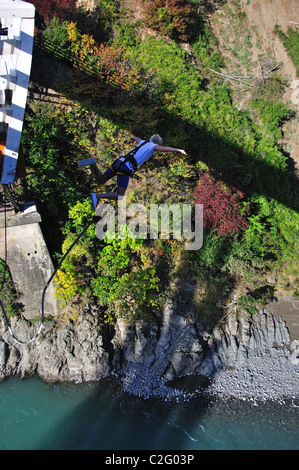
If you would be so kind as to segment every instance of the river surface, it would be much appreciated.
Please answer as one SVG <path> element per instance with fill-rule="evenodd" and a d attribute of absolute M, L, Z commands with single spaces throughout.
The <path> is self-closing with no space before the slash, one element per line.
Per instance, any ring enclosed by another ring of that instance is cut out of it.
<path fill-rule="evenodd" d="M 49 384 L 36 377 L 21 379 L 17 377 L 12 377 L 0 383 L 0 450 L 110 450 L 223 450 L 290 450 L 299 449 L 299 403 L 269 403 L 261 405 L 254 405 L 243 402 L 212 400 L 202 396 L 187 403 L 176 403 L 160 402 L 131 397 L 120 391 L 115 380 L 105 380 L 99 383 L 75 384 Z"/>

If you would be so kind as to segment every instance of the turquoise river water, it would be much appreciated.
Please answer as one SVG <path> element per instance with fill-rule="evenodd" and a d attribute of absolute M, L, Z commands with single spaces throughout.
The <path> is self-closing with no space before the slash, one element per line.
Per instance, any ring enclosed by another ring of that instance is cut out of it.
<path fill-rule="evenodd" d="M 211 400 L 205 397 L 200 397 L 186 403 L 169 403 L 130 397 L 119 390 L 115 380 L 105 380 L 99 383 L 75 384 L 49 384 L 36 377 L 21 379 L 15 376 L 0 382 L 0 450 L 93 450 L 183 450 L 187 451 L 206 450 L 273 450 L 292 450 L 299 449 L 299 406 L 294 403 L 269 403 L 261 405 L 252 405 L 241 402 Z"/>

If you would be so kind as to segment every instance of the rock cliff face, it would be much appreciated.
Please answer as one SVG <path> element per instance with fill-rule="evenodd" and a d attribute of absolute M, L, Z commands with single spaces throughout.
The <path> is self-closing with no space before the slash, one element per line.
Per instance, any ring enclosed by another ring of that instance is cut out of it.
<path fill-rule="evenodd" d="M 41 335 L 34 341 L 27 345 L 18 344 L 11 336 L 9 332 L 5 329 L 2 320 L 0 339 L 0 378 L 15 374 L 23 376 L 37 374 L 48 381 L 61 381 L 78 382 L 97 380 L 110 374 L 109 355 L 103 346 L 103 338 L 99 333 L 97 317 L 88 312 L 75 324 L 69 323 L 54 327 L 52 323 L 46 323 Z M 12 320 L 11 325 L 12 331 L 20 341 L 25 342 L 31 339 L 37 331 L 39 325 L 33 326 L 21 320 Z"/>
<path fill-rule="evenodd" d="M 277 349 L 282 349 L 293 364 L 299 364 L 299 358 L 298 340 L 291 343 L 289 332 L 283 320 L 272 315 L 271 311 L 264 311 L 250 319 L 245 315 L 231 314 L 226 320 L 213 329 L 209 329 L 196 321 L 192 311 L 177 311 L 169 304 L 164 306 L 164 310 L 160 325 L 155 323 L 154 328 L 145 323 L 138 324 L 134 329 L 118 321 L 118 328 L 112 341 L 114 346 L 115 355 L 114 360 L 114 369 L 120 371 L 131 363 L 134 364 L 138 363 L 146 367 L 155 367 L 159 374 L 169 380 L 186 375 L 203 375 L 207 377 L 211 377 L 223 368 L 233 368 L 250 361 L 251 357 L 255 355 L 264 356 L 274 354 Z"/>
<path fill-rule="evenodd" d="M 283 319 L 274 317 L 269 311 L 264 311 L 250 319 L 244 315 L 231 314 L 226 321 L 213 329 L 209 329 L 195 320 L 194 312 L 185 308 L 175 308 L 170 302 L 165 305 L 161 316 L 149 322 L 140 322 L 132 326 L 119 319 L 112 332 L 100 330 L 99 314 L 91 308 L 86 309 L 79 320 L 55 327 L 53 322 L 46 323 L 42 333 L 38 339 L 27 345 L 18 344 L 11 336 L 1 318 L 0 329 L 0 379 L 15 374 L 26 376 L 36 374 L 48 381 L 65 381 L 79 383 L 85 381 L 95 381 L 113 374 L 122 375 L 131 366 L 152 369 L 163 378 L 171 380 L 184 376 L 201 375 L 212 378 L 220 369 L 237 367 L 249 361 L 252 355 L 270 355 L 279 349 L 283 349 L 291 362 L 298 365 L 299 349 L 298 340 L 290 344 L 290 336 Z M 13 319 L 11 325 L 14 334 L 23 341 L 32 338 L 40 325 L 31 325 L 24 321 Z"/>

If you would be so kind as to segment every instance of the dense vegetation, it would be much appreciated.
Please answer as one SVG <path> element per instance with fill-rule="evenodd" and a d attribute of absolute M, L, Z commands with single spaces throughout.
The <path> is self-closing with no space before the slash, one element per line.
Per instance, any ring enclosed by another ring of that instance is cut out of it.
<path fill-rule="evenodd" d="M 59 104 L 33 101 L 27 111 L 23 140 L 27 164 L 27 175 L 23 196 L 36 199 L 43 217 L 43 230 L 50 249 L 59 259 L 92 216 L 89 193 L 95 186 L 88 171 L 76 166 L 80 158 L 96 155 L 100 167 L 104 169 L 119 155 L 132 147 L 131 134 L 146 138 L 155 132 L 163 136 L 164 144 L 186 149 L 187 157 L 180 154 L 157 154 L 140 173 L 140 178 L 131 180 L 127 196 L 128 202 L 179 204 L 198 202 L 204 205 L 204 243 L 199 251 L 184 251 L 184 241 L 173 238 L 156 240 L 121 238 L 98 240 L 93 226 L 80 240 L 62 266 L 57 279 L 57 294 L 71 312 L 88 302 L 95 302 L 102 307 L 103 321 L 113 322 L 117 314 L 132 320 L 155 313 L 167 295 L 179 296 L 180 279 L 195 284 L 193 303 L 198 307 L 198 314 L 214 322 L 223 315 L 222 306 L 231 302 L 234 295 L 238 297 L 238 306 L 252 313 L 256 307 L 276 295 L 284 293 L 296 294 L 298 264 L 297 243 L 298 237 L 297 188 L 295 179 L 288 167 L 288 160 L 279 145 L 282 122 L 295 117 L 282 100 L 281 78 L 275 74 L 254 90 L 245 107 L 241 110 L 235 102 L 230 84 L 216 77 L 210 70 L 225 66 L 225 62 L 207 25 L 203 4 L 200 0 L 138 1 L 143 17 L 136 21 L 120 1 L 100 0 L 96 11 L 92 14 L 76 10 L 73 0 L 34 1 L 39 13 L 38 27 L 44 55 L 55 60 L 61 60 L 69 66 L 67 78 L 54 85 L 61 98 Z"/>

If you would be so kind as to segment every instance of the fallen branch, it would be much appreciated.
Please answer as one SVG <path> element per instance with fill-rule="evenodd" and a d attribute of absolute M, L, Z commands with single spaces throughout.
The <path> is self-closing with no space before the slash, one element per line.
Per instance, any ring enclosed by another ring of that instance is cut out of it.
<path fill-rule="evenodd" d="M 267 71 L 265 75 L 267 76 L 271 75 L 271 73 L 279 68 L 280 68 L 281 65 L 283 65 L 283 62 L 279 62 L 279 63 L 274 66 L 274 67 Z"/>
<path fill-rule="evenodd" d="M 268 71 L 263 63 L 259 62 L 259 65 L 261 77 L 244 77 L 236 75 L 229 74 L 224 72 L 224 70 L 220 68 L 221 69 L 222 73 L 218 72 L 213 69 L 209 68 L 210 71 L 224 78 L 237 81 L 246 85 L 253 88 L 257 85 L 260 80 L 263 80 L 263 83 L 265 83 L 265 79 L 270 77 L 272 73 L 273 72 L 279 68 L 283 63 L 284 62 L 280 62 L 270 69 Z M 248 82 L 250 81 L 254 83 L 252 83 Z"/>
<path fill-rule="evenodd" d="M 222 72 L 223 74 L 227 76 L 236 78 L 237 79 L 251 80 L 252 77 L 240 76 L 241 75 L 230 74 L 228 75 L 226 71 L 223 69 L 219 67 L 219 68 Z M 212 70 L 211 68 L 210 70 Z"/>
<path fill-rule="evenodd" d="M 262 68 L 260 61 L 259 63 L 260 71 L 263 82 L 264 84 L 265 81 Z"/>
<path fill-rule="evenodd" d="M 237 81 L 247 85 L 248 86 L 252 87 L 255 86 L 247 82 L 243 79 L 238 78 L 235 76 L 228 75 L 221 73 L 209 68 L 209 70 L 218 75 L 228 79 Z"/>

